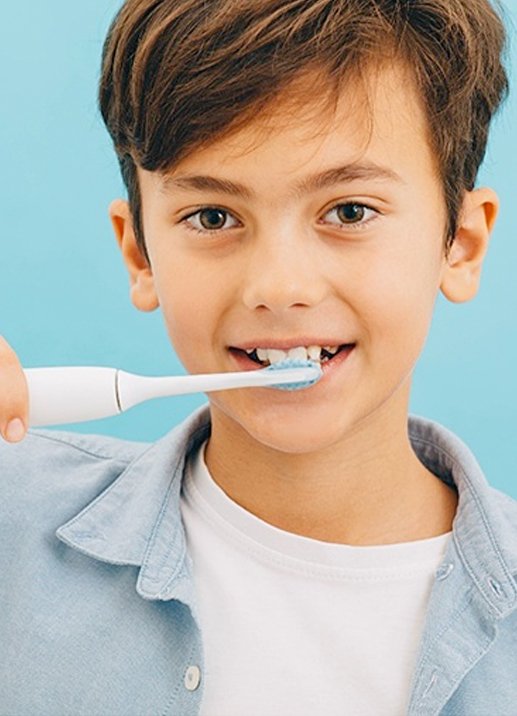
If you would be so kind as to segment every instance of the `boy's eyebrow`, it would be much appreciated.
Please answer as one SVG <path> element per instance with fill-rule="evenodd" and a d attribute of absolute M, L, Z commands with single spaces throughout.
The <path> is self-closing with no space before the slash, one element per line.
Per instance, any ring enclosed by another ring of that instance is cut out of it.
<path fill-rule="evenodd" d="M 294 187 L 293 195 L 301 195 L 322 189 L 340 183 L 351 182 L 357 180 L 375 180 L 390 181 L 405 184 L 403 180 L 396 172 L 389 168 L 381 166 L 371 162 L 349 164 L 333 168 L 305 178 Z M 166 194 L 172 193 L 175 188 L 192 189 L 200 191 L 213 191 L 250 199 L 254 198 L 254 192 L 242 184 L 205 175 L 169 175 L 162 178 L 161 192 Z"/>

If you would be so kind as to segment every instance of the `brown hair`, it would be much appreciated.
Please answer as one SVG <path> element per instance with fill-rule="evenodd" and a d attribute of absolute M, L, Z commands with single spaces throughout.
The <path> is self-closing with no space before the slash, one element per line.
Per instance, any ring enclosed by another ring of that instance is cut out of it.
<path fill-rule="evenodd" d="M 100 110 L 114 143 L 128 195 L 138 246 L 149 262 L 143 234 L 141 201 L 136 166 L 151 171 L 166 171 L 191 152 L 231 130 L 238 129 L 271 103 L 304 69 L 319 68 L 325 70 L 334 103 L 350 73 L 359 72 L 381 56 L 402 59 L 412 72 L 425 105 L 432 143 L 443 184 L 448 217 L 446 250 L 454 239 L 463 193 L 474 188 L 479 167 L 485 155 L 490 120 L 508 91 L 508 80 L 501 60 L 505 46 L 505 26 L 489 0 L 126 0 L 112 23 L 104 46 L 99 95 Z"/>

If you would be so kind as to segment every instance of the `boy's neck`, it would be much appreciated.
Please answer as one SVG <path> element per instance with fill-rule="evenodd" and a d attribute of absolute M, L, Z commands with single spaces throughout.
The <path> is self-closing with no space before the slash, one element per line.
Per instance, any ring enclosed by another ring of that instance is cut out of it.
<path fill-rule="evenodd" d="M 371 427 L 362 436 L 356 433 L 349 444 L 345 441 L 323 452 L 299 455 L 288 454 L 268 449 L 237 429 L 236 434 L 228 434 L 228 425 L 224 419 L 219 421 L 212 411 L 212 434 L 205 453 L 207 466 L 214 480 L 232 500 L 261 519 L 283 530 L 322 541 L 354 545 L 371 545 L 392 544 L 432 538 L 450 532 L 457 506 L 457 493 L 424 467 L 413 452 L 407 434 L 407 421 L 395 428 L 391 423 L 389 431 L 378 430 L 373 441 Z"/>

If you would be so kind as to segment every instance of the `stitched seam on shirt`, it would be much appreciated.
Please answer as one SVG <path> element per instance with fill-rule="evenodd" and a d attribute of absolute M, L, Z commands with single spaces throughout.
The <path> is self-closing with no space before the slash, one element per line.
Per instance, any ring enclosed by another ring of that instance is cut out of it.
<path fill-rule="evenodd" d="M 170 710 L 180 690 L 183 683 L 181 679 L 180 679 L 175 689 L 171 695 L 165 707 L 164 711 L 162 711 L 161 716 L 171 716 Z M 194 646 L 190 652 L 187 661 L 188 664 L 193 664 L 193 657 L 196 650 Z M 173 713 L 172 716 L 176 716 Z"/>
<path fill-rule="evenodd" d="M 92 457 L 105 460 L 114 460 L 120 462 L 125 465 L 129 465 L 132 461 L 110 455 L 95 453 L 83 447 L 76 445 L 61 438 L 47 435 L 42 435 L 29 430 L 28 432 L 31 436 L 45 440 L 47 440 L 61 444 L 79 451 Z M 138 453 L 137 458 L 144 453 Z M 149 445 L 146 443 L 142 443 L 142 445 Z"/>
<path fill-rule="evenodd" d="M 471 659 L 469 660 L 467 668 L 463 670 L 456 680 L 456 683 L 452 691 L 447 695 L 447 702 L 450 700 L 460 687 L 463 680 L 474 667 L 479 660 L 486 652 L 492 640 L 486 636 L 479 648 L 473 655 Z M 425 700 L 427 694 L 424 694 L 416 706 L 420 706 Z M 441 709 L 437 714 L 443 713 Z"/>
<path fill-rule="evenodd" d="M 140 561 L 128 560 L 117 560 L 110 557 L 105 557 L 94 551 L 91 551 L 86 548 L 81 546 L 70 540 L 63 535 L 59 533 L 59 539 L 68 546 L 71 547 L 78 552 L 90 558 L 93 558 L 105 564 L 119 566 L 140 567 Z"/>
<path fill-rule="evenodd" d="M 434 636 L 426 649 L 421 656 L 421 663 L 422 665 L 416 676 L 418 677 L 424 667 L 424 663 L 428 658 L 429 653 L 434 647 L 435 643 L 440 641 L 443 636 L 466 610 L 469 609 L 473 600 L 473 588 L 471 587 L 465 595 L 465 605 L 460 609 L 455 609 L 452 613 L 448 621 Z"/>
<path fill-rule="evenodd" d="M 355 568 L 344 567 L 337 565 L 321 565 L 316 562 L 308 562 L 298 557 L 291 555 L 286 555 L 269 546 L 264 545 L 245 534 L 231 523 L 226 520 L 209 504 L 204 499 L 193 482 L 185 481 L 184 488 L 204 517 L 217 531 L 221 530 L 229 535 L 228 539 L 238 543 L 239 547 L 262 564 L 272 565 L 296 576 L 317 578 L 330 583 L 361 584 L 369 584 L 390 583 L 403 580 L 412 580 L 416 577 L 433 573 L 436 568 L 427 566 L 421 567 L 415 563 L 411 565 L 387 569 L 378 574 L 371 574 L 382 569 L 377 567 Z"/>
<path fill-rule="evenodd" d="M 172 490 L 175 485 L 175 476 L 179 469 L 179 466 L 182 460 L 185 468 L 188 453 L 190 453 L 198 435 L 206 431 L 206 425 L 202 425 L 192 432 L 189 442 L 188 449 L 179 458 L 172 468 L 172 476 L 164 499 L 153 528 L 152 532 L 148 541 L 148 545 L 142 566 L 143 570 L 147 571 L 153 546 L 155 542 L 156 535 L 163 521 L 165 514 L 170 503 Z M 181 528 L 181 518 L 176 524 L 169 543 L 170 545 L 157 568 L 158 576 L 169 560 L 176 535 Z M 185 541 L 184 548 L 171 575 L 167 580 L 166 587 L 173 581 L 181 571 L 187 550 Z M 148 580 L 153 583 L 160 583 L 161 577 L 154 578 L 147 576 Z M 180 484 L 183 480 L 183 473 L 180 479 Z M 146 590 L 145 594 L 150 594 Z"/>
<path fill-rule="evenodd" d="M 454 611 L 446 625 L 436 633 L 421 656 L 420 661 L 420 667 L 416 673 L 413 680 L 415 684 L 419 681 L 429 659 L 429 653 L 433 650 L 436 643 L 440 641 L 445 633 L 450 630 L 460 616 L 470 607 L 473 600 L 473 587 L 466 594 L 466 602 L 462 609 Z M 483 642 L 483 647 L 475 653 L 475 658 L 469 661 L 469 669 L 463 673 L 460 680 L 463 679 L 477 659 L 486 651 L 486 646 L 492 641 L 487 637 Z M 418 702 L 418 706 L 423 702 L 423 696 Z M 459 684 L 454 690 L 455 692 L 459 685 Z"/>
<path fill-rule="evenodd" d="M 482 505 L 463 466 L 446 450 L 432 441 L 421 437 L 415 437 L 413 441 L 425 444 L 445 456 L 454 464 L 463 476 L 467 487 L 477 506 L 482 518 L 483 523 L 489 536 L 490 542 L 499 559 L 503 571 L 509 582 L 513 581 L 513 577 L 507 567 L 503 556 L 498 546 Z M 501 614 L 502 612 L 490 599 L 485 593 L 481 584 L 474 573 L 471 569 L 468 561 L 453 531 L 454 542 L 465 566 L 469 574 L 478 588 L 486 602 L 496 613 Z"/>
<path fill-rule="evenodd" d="M 162 523 L 164 515 L 170 502 L 170 497 L 174 483 L 174 478 L 172 478 L 169 485 L 166 495 L 149 539 L 147 543 L 147 548 L 142 567 L 143 571 L 146 572 L 149 566 L 152 549 L 155 543 L 155 537 Z M 169 561 L 169 558 L 172 553 L 172 544 L 174 544 L 176 535 L 180 525 L 176 524 L 170 540 L 170 546 L 166 551 L 159 565 L 157 565 L 157 577 L 152 577 L 146 574 L 146 579 L 154 584 L 158 584 L 161 580 L 160 574 Z M 186 547 L 179 556 L 171 576 L 167 578 L 165 588 L 177 577 L 182 568 L 186 553 Z M 141 588 L 143 593 L 152 596 L 152 592 Z"/>

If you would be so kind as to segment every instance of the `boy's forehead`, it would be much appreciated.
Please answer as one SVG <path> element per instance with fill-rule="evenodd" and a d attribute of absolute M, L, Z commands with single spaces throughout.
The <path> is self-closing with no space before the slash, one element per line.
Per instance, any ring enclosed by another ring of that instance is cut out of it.
<path fill-rule="evenodd" d="M 420 151 L 419 162 L 427 160 L 434 164 L 428 140 L 428 127 L 421 99 L 405 68 L 395 65 L 374 68 L 360 76 L 352 75 L 341 85 L 337 94 L 332 96 L 330 85 L 319 72 L 303 73 L 293 85 L 278 96 L 274 104 L 236 131 L 215 137 L 204 146 L 194 150 L 176 165 L 160 176 L 162 190 L 166 192 L 178 187 L 174 179 L 187 174 L 206 174 L 205 167 L 217 168 L 223 171 L 243 166 L 249 174 L 257 163 L 257 170 L 263 170 L 264 161 L 281 168 L 284 174 L 296 173 L 319 156 L 326 166 L 338 168 L 339 162 L 331 159 L 342 159 L 351 178 L 355 171 L 357 176 L 401 179 L 396 168 L 397 160 L 408 159 L 408 154 Z"/>

